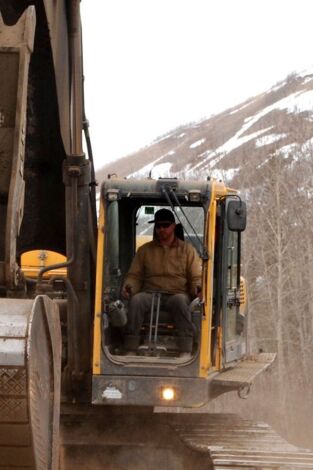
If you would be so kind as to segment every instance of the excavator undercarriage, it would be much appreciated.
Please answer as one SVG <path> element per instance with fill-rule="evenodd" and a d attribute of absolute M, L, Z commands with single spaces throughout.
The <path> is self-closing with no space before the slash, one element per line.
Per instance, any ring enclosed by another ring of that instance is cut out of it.
<path fill-rule="evenodd" d="M 255 468 L 259 469 L 290 468 L 306 469 L 313 468 L 313 453 L 299 449 L 287 443 L 265 424 L 248 422 L 235 415 L 212 414 L 182 410 L 178 413 L 154 412 L 152 408 L 111 406 L 101 407 L 80 403 L 62 403 L 60 429 L 59 434 L 61 341 L 58 308 L 48 297 L 40 296 L 34 300 L 1 299 L 0 307 L 0 468 L 11 469 L 85 469 L 133 470 L 159 468 L 181 470 L 189 468 L 198 469 L 210 468 L 221 469 Z M 227 371 L 221 378 L 221 384 L 227 383 Z"/>

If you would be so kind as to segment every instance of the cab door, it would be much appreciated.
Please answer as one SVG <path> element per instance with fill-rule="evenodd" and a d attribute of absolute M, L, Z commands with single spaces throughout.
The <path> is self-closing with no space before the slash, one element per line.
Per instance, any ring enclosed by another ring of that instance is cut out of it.
<path fill-rule="evenodd" d="M 229 211 L 235 214 L 234 207 L 240 207 L 238 201 L 230 200 L 226 201 L 224 226 L 223 261 L 223 312 L 223 351 L 224 365 L 239 359 L 243 357 L 246 353 L 246 317 L 240 313 L 240 279 L 241 257 L 241 233 L 243 225 L 239 225 L 233 224 L 229 215 Z M 237 229 L 238 225 L 242 228 Z"/>

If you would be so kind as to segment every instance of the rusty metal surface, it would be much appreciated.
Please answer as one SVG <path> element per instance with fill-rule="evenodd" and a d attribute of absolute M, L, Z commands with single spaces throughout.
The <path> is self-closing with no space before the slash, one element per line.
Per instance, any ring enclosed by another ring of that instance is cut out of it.
<path fill-rule="evenodd" d="M 4 152 L 0 152 L 0 167 L 3 171 L 0 181 L 0 195 L 1 211 L 4 223 L 0 239 L 0 260 L 5 262 L 5 283 L 12 288 L 16 285 L 16 245 L 23 214 L 25 181 L 23 177 L 24 173 L 27 96 L 29 63 L 34 41 L 35 27 L 35 12 L 34 7 L 29 7 L 22 16 L 14 27 L 5 26 L 0 13 L 0 69 L 1 75 L 0 96 L 1 106 L 0 129 L 0 142 Z"/>
<path fill-rule="evenodd" d="M 41 2 L 44 6 L 51 42 L 51 47 L 57 91 L 58 109 L 60 121 L 60 130 L 66 154 L 70 154 L 70 99 L 70 92 L 69 43 L 68 9 L 71 2 L 67 0 L 59 0 L 52 2 L 49 0 L 37 0 L 37 4 Z"/>
<path fill-rule="evenodd" d="M 188 419 L 187 415 L 185 424 L 176 424 L 175 429 L 184 443 L 196 451 L 208 453 L 216 470 L 247 469 L 254 470 L 277 469 L 313 469 L 313 452 L 305 449 L 300 449 L 290 444 L 278 435 L 271 427 L 264 423 L 256 423 L 231 414 L 208 414 L 205 418 L 199 416 L 197 423 L 194 418 Z"/>
<path fill-rule="evenodd" d="M 0 174 L 0 190 L 3 201 L 5 193 L 8 196 L 11 172 L 12 160 L 12 150 L 14 138 L 14 133 L 15 115 L 14 111 L 16 107 L 16 96 L 18 71 L 19 55 L 17 50 L 5 51 L 2 49 L 0 52 L 0 72 L 1 76 L 0 85 L 1 109 L 0 122 L 0 141 L 1 145 Z M 0 14 L 0 29 L 2 28 Z"/>
<path fill-rule="evenodd" d="M 58 466 L 58 447 L 60 376 L 61 339 L 57 306 L 50 300 L 42 296 L 32 300 L 0 299 L 0 468 L 14 468 L 18 469 L 27 468 L 39 470 L 56 470 Z"/>
<path fill-rule="evenodd" d="M 8 196 L 0 194 L 0 220 L 5 222 L 7 216 L 16 218 L 15 227 L 19 226 L 23 212 L 24 214 L 18 239 L 17 256 L 25 251 L 41 247 L 63 253 L 65 252 L 65 217 L 64 188 L 62 180 L 62 163 L 65 158 L 69 139 L 69 121 L 68 48 L 66 5 L 66 0 L 49 1 L 33 0 L 33 4 L 36 12 L 36 26 L 34 48 L 31 58 L 28 76 L 24 76 L 25 86 L 18 86 L 19 91 L 27 94 L 27 111 L 25 131 L 20 143 L 25 145 L 25 158 L 23 164 L 18 167 L 21 181 L 25 180 L 25 197 L 23 206 L 22 199 L 23 184 L 16 184 L 21 191 L 20 204 L 17 212 L 10 209 L 7 214 Z M 29 0 L 0 0 L 0 11 L 7 26 L 1 25 L 0 31 L 6 31 L 6 37 L 13 36 L 17 21 L 23 21 L 23 17 L 29 4 Z M 7 127 L 9 115 L 6 111 L 6 116 L 0 116 L 0 132 L 4 135 L 0 145 L 11 146 L 15 129 L 14 125 Z M 0 179 L 7 183 L 12 173 L 12 155 L 0 152 L 0 168 L 5 167 L 6 178 Z M 5 75 L 1 73 L 1 86 L 13 88 L 14 80 L 13 73 L 7 71 L 8 79 L 4 79 Z M 0 230 L 0 264 L 2 260 L 1 249 L 5 244 L 2 229 L 6 224 L 4 223 Z M 8 47 L 8 43 L 4 41 L 3 34 L 0 34 L 0 47 Z M 1 269 L 0 281 L 3 285 L 4 274 Z M 58 80 L 56 85 L 56 69 L 58 69 Z M 64 143 L 62 140 L 61 131 L 64 137 Z M 6 101 L 1 99 L 1 105 Z"/>
<path fill-rule="evenodd" d="M 210 392 L 211 398 L 232 390 L 245 391 L 241 393 L 249 393 L 250 386 L 257 376 L 271 366 L 276 357 L 276 353 L 260 353 L 258 354 L 252 355 L 237 363 L 233 367 L 215 375 L 215 376 L 210 383 Z"/>

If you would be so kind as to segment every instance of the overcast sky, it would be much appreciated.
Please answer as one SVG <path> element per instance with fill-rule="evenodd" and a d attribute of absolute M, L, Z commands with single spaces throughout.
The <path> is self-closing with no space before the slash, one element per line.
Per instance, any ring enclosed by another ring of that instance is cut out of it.
<path fill-rule="evenodd" d="M 268 89 L 292 72 L 310 68 L 313 63 L 313 0 L 82 0 L 81 4 L 83 28 L 86 110 L 90 125 L 96 168 L 126 155 L 150 143 L 157 137 L 183 124 L 210 116 Z"/>

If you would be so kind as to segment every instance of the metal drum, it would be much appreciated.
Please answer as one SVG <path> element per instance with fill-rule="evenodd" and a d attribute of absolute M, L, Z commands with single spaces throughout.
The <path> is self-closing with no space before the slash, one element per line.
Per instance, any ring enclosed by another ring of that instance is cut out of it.
<path fill-rule="evenodd" d="M 60 411 L 60 376 L 61 338 L 58 307 L 48 298 L 44 296 L 39 296 L 34 300 L 18 299 L 0 299 L 0 468 L 48 470 L 56 470 L 58 466 L 59 417 Z"/>

